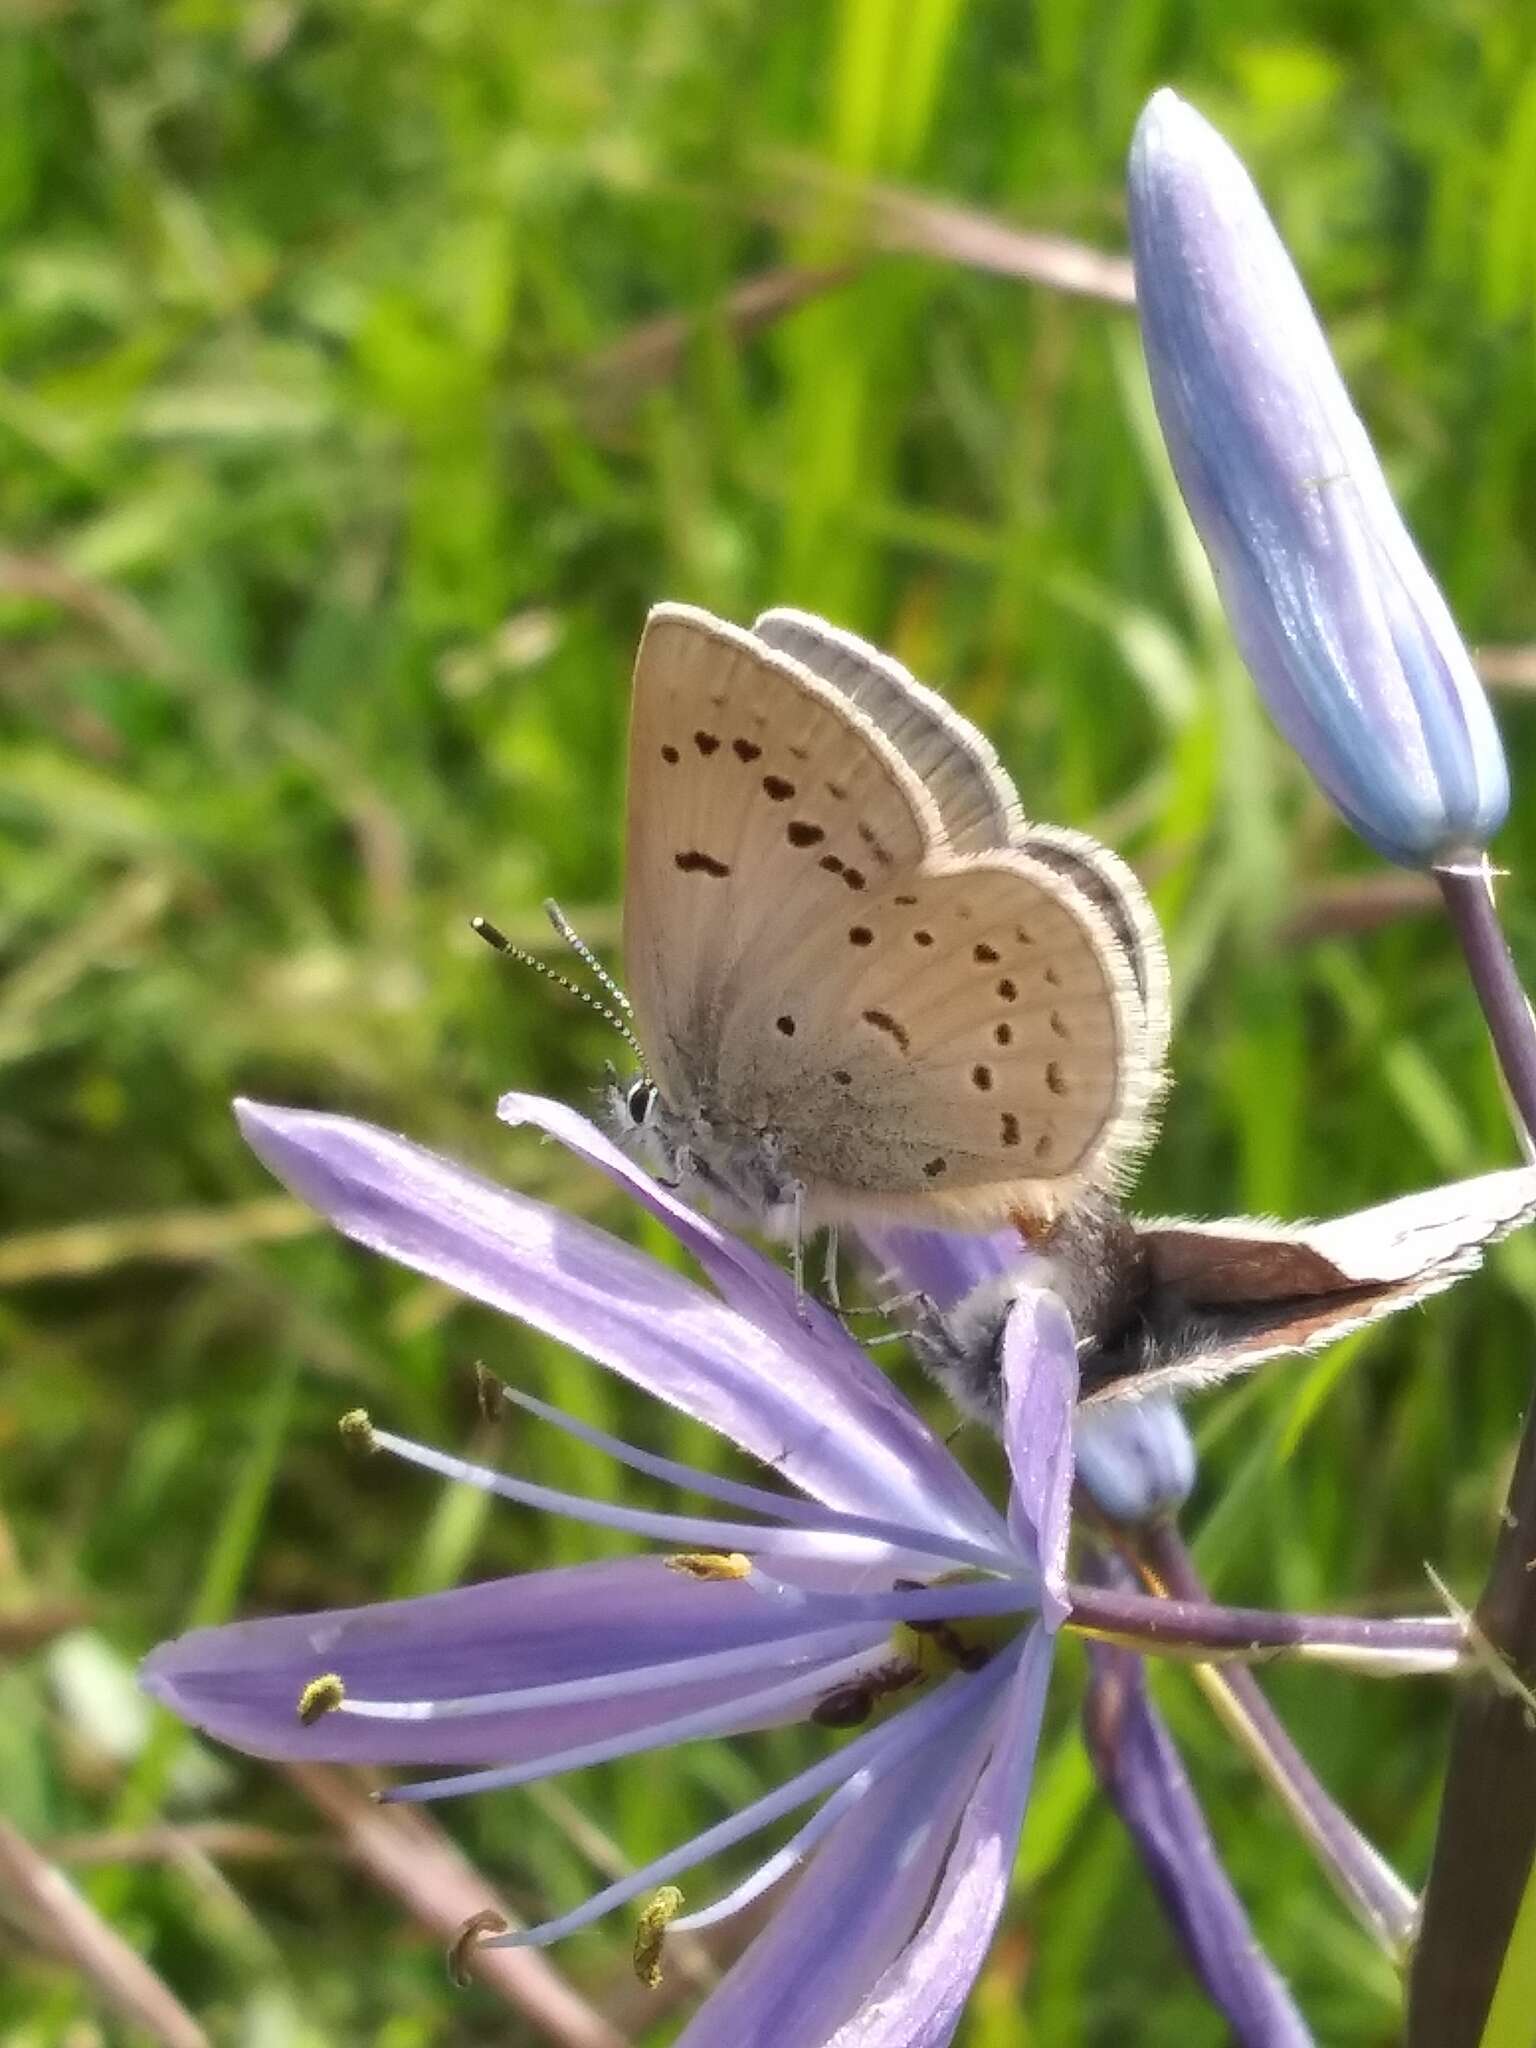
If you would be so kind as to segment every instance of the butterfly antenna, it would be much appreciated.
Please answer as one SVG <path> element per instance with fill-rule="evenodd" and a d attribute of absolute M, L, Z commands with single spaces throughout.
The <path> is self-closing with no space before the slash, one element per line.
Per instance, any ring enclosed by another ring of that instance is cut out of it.
<path fill-rule="evenodd" d="M 619 1008 L 627 1015 L 632 1014 L 632 1004 L 618 983 L 603 967 L 592 950 L 576 931 L 554 899 L 545 899 L 542 908 L 556 932 L 584 963 Z"/>
<path fill-rule="evenodd" d="M 644 1067 L 643 1049 L 625 1017 L 569 978 L 553 969 L 533 954 L 509 940 L 499 928 L 483 917 L 477 916 L 470 920 L 471 929 L 497 952 L 526 966 L 563 989 L 598 1014 L 618 1032 Z M 612 991 L 628 1012 L 630 1006 L 610 978 L 598 968 L 598 975 L 604 987 Z M 577 951 L 595 967 L 588 949 L 577 941 Z"/>

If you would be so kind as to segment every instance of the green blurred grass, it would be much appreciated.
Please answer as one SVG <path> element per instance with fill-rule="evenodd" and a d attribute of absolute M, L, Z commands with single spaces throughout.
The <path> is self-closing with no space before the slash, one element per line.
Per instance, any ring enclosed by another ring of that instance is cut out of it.
<path fill-rule="evenodd" d="M 1319 8 L 937 0 L 760 6 L 740 0 L 123 4 L 34 4 L 0 25 L 0 1210 L 3 1231 L 0 1595 L 85 1602 L 93 1646 L 122 1667 L 195 1616 L 357 1599 L 597 1552 L 603 1538 L 465 1505 L 340 1456 L 333 1418 L 361 1398 L 403 1430 L 465 1442 L 475 1358 L 581 1413 L 699 1456 L 702 1439 L 546 1345 L 301 1229 L 237 1142 L 225 1106 L 235 1091 L 360 1111 L 626 1228 L 591 1177 L 489 1120 L 507 1085 L 583 1099 L 611 1045 L 547 989 L 503 974 L 465 930 L 475 909 L 542 944 L 537 900 L 555 892 L 599 942 L 614 934 L 627 669 L 645 604 L 665 593 L 742 617 L 775 600 L 819 610 L 886 643 L 988 727 L 1037 815 L 1105 830 L 1143 868 L 1170 929 L 1178 993 L 1177 1089 L 1140 1197 L 1149 1211 L 1327 1213 L 1510 1157 L 1505 1117 L 1451 944 L 1433 918 L 1297 947 L 1282 919 L 1325 880 L 1369 867 L 1264 728 L 1172 508 L 1125 313 L 907 256 L 880 257 L 755 340 L 731 336 L 721 295 L 760 268 L 859 254 L 835 195 L 783 216 L 791 164 L 908 183 L 1111 248 L 1124 244 L 1118 168 L 1139 101 L 1167 79 L 1224 124 L 1274 199 L 1427 549 L 1473 641 L 1535 638 L 1536 22 L 1492 0 Z M 388 2044 L 521 2038 L 487 1993 L 449 1991 L 437 1948 L 306 1842 L 314 1818 L 267 1772 L 108 1717 L 99 1653 L 82 1697 L 47 1650 L 0 1677 L 0 1804 L 39 1840 L 174 1814 L 263 1820 L 300 1844 L 276 1863 L 114 1869 L 91 1892 L 223 2041 Z M 1477 1584 L 1529 1375 L 1536 1261 L 1517 1244 L 1479 1281 L 1351 1350 L 1204 1403 L 1198 1551 L 1223 1594 L 1266 1603 L 1426 1603 L 1426 1557 L 1465 1595 Z M 1222 2036 L 1186 1982 L 1146 1885 L 1089 1787 L 1073 1722 L 1077 1659 L 1063 1657 L 1019 1893 L 963 2042 L 1206 2043 Z M 1158 1682 L 1257 1927 L 1329 2044 L 1390 2040 L 1393 1987 L 1175 1671 Z M 1448 1712 L 1442 1690 L 1275 1672 L 1272 1688 L 1324 1778 L 1409 1876 L 1425 1868 Z M 632 1858 L 680 1838 L 800 1753 L 784 1736 L 592 1773 L 569 1789 Z M 520 1906 L 566 1906 L 592 1882 L 555 1809 L 517 1794 L 453 1810 L 450 1825 Z M 21 2046 L 96 2038 L 67 1979 L 20 1958 L 0 1979 L 0 2036 Z M 643 389 L 585 369 L 643 320 L 679 311 L 693 322 L 675 375 Z M 1501 843 L 1516 951 L 1536 949 L 1528 812 Z M 621 1974 L 627 1924 L 574 1941 L 560 1959 L 598 2000 Z M 542 1477 L 613 1486 L 577 1446 L 519 1443 Z M 1521 788 L 1532 712 L 1514 700 L 1504 717 Z"/>

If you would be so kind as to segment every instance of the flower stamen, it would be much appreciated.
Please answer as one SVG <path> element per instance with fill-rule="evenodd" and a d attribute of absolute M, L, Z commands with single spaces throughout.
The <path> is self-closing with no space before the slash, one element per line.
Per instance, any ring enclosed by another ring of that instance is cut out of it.
<path fill-rule="evenodd" d="M 448 1952 L 447 1965 L 450 1981 L 459 1989 L 467 1989 L 472 1981 L 468 1967 L 469 1957 L 489 1938 L 506 1934 L 509 1924 L 504 1917 L 493 1909 L 483 1909 L 465 1921 Z"/>
<path fill-rule="evenodd" d="M 743 1552 L 726 1553 L 694 1552 L 677 1553 L 662 1560 L 667 1569 L 695 1579 L 708 1582 L 741 1581 L 750 1578 L 754 1569 L 750 1560 Z"/>
<path fill-rule="evenodd" d="M 340 1677 L 333 1672 L 317 1676 L 302 1689 L 297 1707 L 298 1719 L 306 1726 L 312 1725 L 325 1715 L 341 1708 L 345 1701 L 345 1687 Z"/>
<path fill-rule="evenodd" d="M 379 1451 L 380 1445 L 368 1412 L 360 1408 L 346 1412 L 338 1420 L 338 1430 L 348 1448 L 360 1454 L 372 1456 Z"/>
<path fill-rule="evenodd" d="M 684 1895 L 677 1886 L 668 1884 L 659 1888 L 639 1914 L 633 1949 L 633 1965 L 637 1979 L 648 1990 L 656 1990 L 662 1982 L 662 1954 L 667 1928 L 677 1916 L 684 1902 Z"/>

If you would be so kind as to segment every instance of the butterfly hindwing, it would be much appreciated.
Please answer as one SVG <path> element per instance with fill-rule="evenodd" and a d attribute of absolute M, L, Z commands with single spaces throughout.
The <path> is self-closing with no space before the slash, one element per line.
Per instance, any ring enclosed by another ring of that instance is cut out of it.
<path fill-rule="evenodd" d="M 1017 1208 L 1050 1213 L 1078 1183 L 1110 1177 L 1146 1128 L 1125 1046 L 1139 1024 L 1135 995 L 1103 924 L 1075 892 L 1013 848 L 963 861 L 945 851 L 850 902 L 837 918 L 804 933 L 784 956 L 768 1002 L 754 982 L 743 987 L 721 1023 L 722 1077 L 735 1076 L 735 1092 L 723 1104 L 735 1124 L 778 1130 L 806 1186 L 810 1209 L 852 1218 L 928 1212 L 958 1222 Z"/>
<path fill-rule="evenodd" d="M 971 853 L 1013 845 L 1054 869 L 1083 892 L 1105 919 L 1128 957 L 1147 1023 L 1140 1046 L 1127 1054 L 1159 1070 L 1166 1055 L 1170 1026 L 1168 962 L 1158 923 L 1140 883 L 1128 865 L 1088 835 L 1066 828 L 1026 823 L 1014 785 L 985 737 L 935 692 L 916 681 L 906 669 L 872 646 L 805 613 L 777 608 L 758 617 L 753 630 L 763 641 L 796 657 L 876 721 L 925 784 L 938 808 L 945 838 L 957 853 Z"/>

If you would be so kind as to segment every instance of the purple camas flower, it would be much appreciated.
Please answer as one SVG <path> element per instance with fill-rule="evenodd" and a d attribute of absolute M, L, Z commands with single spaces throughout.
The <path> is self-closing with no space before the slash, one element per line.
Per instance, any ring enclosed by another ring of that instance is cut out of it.
<path fill-rule="evenodd" d="M 1240 160 L 1196 112 L 1166 88 L 1149 101 L 1136 130 L 1129 163 L 1130 223 L 1142 336 L 1158 414 L 1182 492 L 1209 556 L 1239 648 L 1278 725 L 1350 824 L 1387 858 L 1409 866 L 1451 865 L 1476 856 L 1504 820 L 1510 796 L 1504 755 L 1488 702 L 1444 600 L 1409 536 L 1293 265 Z"/>
<path fill-rule="evenodd" d="M 1069 1321 L 1052 1295 L 1030 1292 L 1012 1310 L 1004 1342 L 1004 1437 L 1014 1485 L 1003 1519 L 832 1316 L 797 1297 L 785 1275 L 650 1182 L 584 1120 L 552 1103 L 509 1096 L 502 1117 L 539 1126 L 610 1176 L 661 1220 L 713 1281 L 713 1293 L 586 1223 L 493 1185 L 395 1135 L 343 1118 L 242 1104 L 244 1133 L 273 1171 L 349 1236 L 572 1345 L 776 1467 L 800 1495 L 725 1480 L 638 1450 L 515 1392 L 508 1399 L 632 1467 L 719 1503 L 718 1515 L 655 1514 L 510 1479 L 354 1421 L 349 1434 L 440 1474 L 665 1545 L 673 1552 L 536 1573 L 423 1598 L 196 1631 L 154 1651 L 142 1670 L 147 1688 L 185 1720 L 250 1753 L 268 1757 L 450 1767 L 451 1775 L 396 1787 L 386 1797 L 417 1800 L 513 1786 L 605 1759 L 794 1720 L 855 1723 L 882 1694 L 900 1705 L 786 1784 L 550 1924 L 489 1939 L 542 1945 L 614 1908 L 656 1893 L 643 1927 L 698 1927 L 725 1917 L 807 1860 L 806 1875 L 696 2016 L 683 2042 L 750 2048 L 941 2048 L 951 2037 L 1004 1903 L 1027 1798 L 1063 1590 L 1077 1360 Z M 790 1813 L 811 1806 L 811 1819 L 724 1899 L 678 1918 L 672 1879 Z"/>

